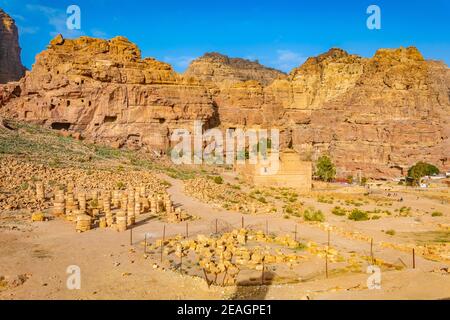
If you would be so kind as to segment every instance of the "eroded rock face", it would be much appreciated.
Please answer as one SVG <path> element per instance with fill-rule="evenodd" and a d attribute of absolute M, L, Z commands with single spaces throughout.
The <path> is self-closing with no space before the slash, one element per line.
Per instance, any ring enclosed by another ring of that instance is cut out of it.
<path fill-rule="evenodd" d="M 370 59 L 349 54 L 339 49 L 332 49 L 326 53 L 310 59 L 286 76 L 271 70 L 262 70 L 253 63 L 238 61 L 214 54 L 196 60 L 184 75 L 176 74 L 170 65 L 151 59 L 142 59 L 138 48 L 122 36 L 108 41 L 84 37 L 74 40 L 66 40 L 58 36 L 51 43 L 48 49 L 40 54 L 32 71 L 15 86 L 10 87 L 2 99 L 2 111 L 21 119 L 42 124 L 58 130 L 78 131 L 88 140 L 115 145 L 164 151 L 169 148 L 169 137 L 174 128 L 192 128 L 193 120 L 203 120 L 207 127 L 263 127 L 280 129 L 282 146 L 293 147 L 313 160 L 327 152 L 337 165 L 339 176 L 355 175 L 382 178 L 405 174 L 408 167 L 418 161 L 427 161 L 448 170 L 450 166 L 450 104 L 449 100 L 450 76 L 449 69 L 442 63 L 424 60 L 417 48 L 381 49 Z"/>
<path fill-rule="evenodd" d="M 311 145 L 314 159 L 324 153 L 329 153 L 336 163 L 341 176 L 359 173 L 378 178 L 405 175 L 408 167 L 420 160 L 431 162 L 442 168 L 450 168 L 450 154 L 449 125 L 450 121 L 449 82 L 450 70 L 442 63 L 425 61 L 417 48 L 403 48 L 392 50 L 380 49 L 372 59 L 365 59 L 349 56 L 337 56 L 319 63 L 322 80 L 319 86 L 315 87 L 316 75 L 300 69 L 293 71 L 291 86 L 295 87 L 300 83 L 303 88 L 306 81 L 314 84 L 306 87 L 307 95 L 299 94 L 302 99 L 299 106 L 295 97 L 291 105 L 310 112 L 310 117 L 307 122 L 298 124 L 293 131 L 293 144 L 298 148 L 303 145 Z"/>
<path fill-rule="evenodd" d="M 22 65 L 20 55 L 21 51 L 18 40 L 18 31 L 16 26 L 14 20 L 1 9 L 0 10 L 0 85 L 12 81 L 16 81 L 23 77 L 25 73 L 25 69 Z"/>
<path fill-rule="evenodd" d="M 237 82 L 256 81 L 263 85 L 267 85 L 280 78 L 285 78 L 286 76 L 283 72 L 263 66 L 259 62 L 238 58 L 230 58 L 227 56 L 217 53 L 208 53 L 203 56 L 193 61 L 185 73 L 186 76 L 194 77 L 201 80 L 205 83 L 213 83 L 217 85 L 226 86 Z"/>
<path fill-rule="evenodd" d="M 170 65 L 151 59 L 141 59 L 140 51 L 136 46 L 123 37 L 118 37 L 108 41 L 84 37 L 74 40 L 67 40 L 58 35 L 50 44 L 47 50 L 38 55 L 32 71 L 20 82 L 21 96 L 7 104 L 6 109 L 20 119 L 45 125 L 57 130 L 79 131 L 86 138 L 93 141 L 105 142 L 118 147 L 125 146 L 137 148 L 145 147 L 165 152 L 169 145 L 169 134 L 173 128 L 184 127 L 192 127 L 192 120 L 203 120 L 207 123 L 211 122 L 214 114 L 213 102 L 206 88 L 192 81 L 188 82 L 182 77 L 174 72 Z"/>
<path fill-rule="evenodd" d="M 213 98 L 217 105 L 220 122 L 223 127 L 237 126 L 250 127 L 258 126 L 281 129 L 282 146 L 292 146 L 303 154 L 315 161 L 321 154 L 329 154 L 338 167 L 338 174 L 343 177 L 359 174 L 378 178 L 404 175 L 411 165 L 421 160 L 433 163 L 443 169 L 450 168 L 450 136 L 449 69 L 442 63 L 426 61 L 415 47 L 395 49 L 380 49 L 373 58 L 369 59 L 349 54 L 340 49 L 333 49 L 317 57 L 310 58 L 301 66 L 293 70 L 287 78 L 274 80 L 270 85 L 264 86 L 254 81 L 239 82 L 229 86 L 217 85 L 218 89 L 213 92 Z"/>

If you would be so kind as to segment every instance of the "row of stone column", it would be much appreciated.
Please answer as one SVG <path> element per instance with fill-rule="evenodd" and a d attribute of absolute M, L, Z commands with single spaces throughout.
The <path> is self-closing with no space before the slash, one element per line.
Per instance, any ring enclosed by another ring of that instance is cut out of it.
<path fill-rule="evenodd" d="M 125 192 L 119 190 L 107 191 L 103 191 L 99 198 L 99 192 L 95 190 L 88 195 L 86 192 L 80 191 L 75 196 L 73 183 L 67 184 L 67 193 L 62 190 L 56 190 L 54 199 L 53 214 L 57 216 L 65 215 L 67 220 L 77 222 L 77 230 L 84 231 L 89 230 L 88 224 L 92 225 L 92 219 L 98 219 L 100 227 L 111 227 L 115 225 L 119 231 L 124 231 L 136 222 L 136 217 L 142 214 L 149 212 L 153 214 L 159 214 L 163 213 L 172 214 L 175 212 L 172 202 L 168 194 L 160 195 L 151 194 L 147 195 L 145 185 L 135 189 L 131 188 Z M 88 198 L 91 204 L 88 206 Z M 100 218 L 100 214 L 105 215 Z"/>

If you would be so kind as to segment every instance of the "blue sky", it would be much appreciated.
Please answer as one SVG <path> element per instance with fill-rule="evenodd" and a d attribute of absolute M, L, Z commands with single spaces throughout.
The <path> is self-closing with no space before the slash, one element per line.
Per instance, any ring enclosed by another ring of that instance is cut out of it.
<path fill-rule="evenodd" d="M 122 35 L 139 45 L 144 57 L 153 57 L 171 63 L 177 71 L 183 71 L 191 60 L 207 52 L 216 51 L 231 56 L 258 60 L 263 64 L 280 69 L 287 72 L 304 62 L 307 57 L 320 54 L 332 47 L 339 47 L 353 53 L 368 57 L 372 56 L 378 48 L 389 48 L 414 45 L 429 59 L 443 60 L 450 65 L 450 1 L 444 0 L 401 1 L 385 0 L 314 1 L 310 0 L 247 1 L 243 0 L 210 1 L 95 0 L 0 0 L 0 6 L 15 19 L 19 28 L 23 62 L 29 69 L 34 62 L 36 54 L 44 50 L 51 39 L 60 32 L 67 38 L 85 35 L 106 38 Z M 81 31 L 71 31 L 66 28 L 67 6 L 77 4 L 81 9 Z M 366 10 L 371 3 L 381 7 L 381 30 L 369 30 L 366 26 L 367 15 Z"/>

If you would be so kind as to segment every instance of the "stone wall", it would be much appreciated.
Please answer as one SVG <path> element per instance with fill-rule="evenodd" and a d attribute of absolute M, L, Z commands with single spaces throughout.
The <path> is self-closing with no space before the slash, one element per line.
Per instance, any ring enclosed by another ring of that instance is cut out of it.
<path fill-rule="evenodd" d="M 305 193 L 310 192 L 312 187 L 312 163 L 309 161 L 302 161 L 300 156 L 298 153 L 290 151 L 280 152 L 278 172 L 271 174 L 271 164 L 265 165 L 261 163 L 254 165 L 248 164 L 242 165 L 236 164 L 235 169 L 246 182 L 259 186 L 272 187 L 283 187 L 296 189 L 297 191 Z"/>

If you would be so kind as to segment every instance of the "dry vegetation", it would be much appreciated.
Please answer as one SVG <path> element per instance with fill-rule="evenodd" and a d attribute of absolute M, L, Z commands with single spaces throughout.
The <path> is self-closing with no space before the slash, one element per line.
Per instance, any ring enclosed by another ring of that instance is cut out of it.
<path fill-rule="evenodd" d="M 216 287 L 225 287 L 222 298 L 240 298 L 239 294 L 229 293 L 235 286 L 288 285 L 307 285 L 330 278 L 337 279 L 350 288 L 328 289 L 324 292 L 364 290 L 361 286 L 353 287 L 345 283 L 351 275 L 364 274 L 366 265 L 375 264 L 384 272 L 401 271 L 411 267 L 407 259 L 413 250 L 427 270 L 444 274 L 448 271 L 450 222 L 445 191 L 433 191 L 428 195 L 410 190 L 397 189 L 389 192 L 379 192 L 333 186 L 320 191 L 316 190 L 309 194 L 299 194 L 293 189 L 248 186 L 236 178 L 231 182 L 218 174 L 216 168 L 194 168 L 174 166 L 164 159 L 155 158 L 148 154 L 88 144 L 38 127 L 11 122 L 6 128 L 0 130 L 0 226 L 3 230 L 29 232 L 36 230 L 30 220 L 48 223 L 64 220 L 74 223 L 73 231 L 86 232 L 98 238 L 98 230 L 124 230 L 151 228 L 161 229 L 163 223 L 167 226 L 167 235 L 154 236 L 146 242 L 140 237 L 130 252 L 144 251 L 144 259 L 141 263 L 155 272 L 169 272 L 169 276 L 180 274 L 205 281 L 212 291 Z M 30 273 L 0 276 L 0 291 L 11 292 L 34 280 Z M 215 232 L 211 231 L 211 220 L 236 218 L 236 213 L 246 214 L 246 228 L 229 225 Z M 192 209 L 188 212 L 183 207 L 187 204 L 171 199 L 180 196 L 174 191 L 179 186 L 190 201 L 208 204 L 207 211 Z M 195 230 L 185 235 L 175 226 L 183 221 L 191 223 Z M 129 277 L 133 272 L 123 271 L 121 277 Z M 377 248 L 376 254 L 370 254 L 371 244 Z M 46 259 L 47 253 L 41 252 L 38 259 Z M 326 243 L 327 234 L 331 235 L 331 244 Z M 419 226 L 420 230 L 410 228 L 411 223 Z M 261 219 L 266 219 L 267 229 Z"/>

